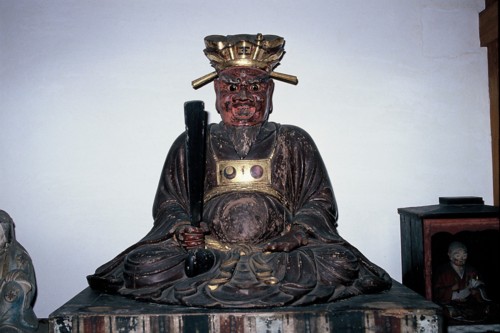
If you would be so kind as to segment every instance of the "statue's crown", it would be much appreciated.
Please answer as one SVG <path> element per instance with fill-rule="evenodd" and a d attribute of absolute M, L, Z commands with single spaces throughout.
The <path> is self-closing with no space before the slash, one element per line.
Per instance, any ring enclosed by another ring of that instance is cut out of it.
<path fill-rule="evenodd" d="M 279 63 L 284 54 L 284 46 L 285 42 L 283 38 L 275 35 L 265 35 L 260 34 L 254 35 L 245 35 L 235 35 L 227 36 L 213 35 L 205 37 L 205 43 L 206 47 L 204 51 L 211 64 L 218 72 L 229 67 L 241 66 L 258 68 L 266 71 L 270 73 Z"/>
<path fill-rule="evenodd" d="M 264 35 L 260 34 L 254 35 L 244 34 L 224 36 L 220 35 L 212 35 L 205 37 L 205 54 L 216 71 L 206 75 L 192 82 L 193 88 L 197 89 L 215 79 L 220 71 L 232 67 L 251 67 L 261 69 L 269 73 L 270 77 L 289 83 L 297 84 L 298 80 L 295 76 L 279 73 L 273 71 L 278 65 L 285 52 L 284 47 L 285 41 L 282 37 L 273 35 Z"/>

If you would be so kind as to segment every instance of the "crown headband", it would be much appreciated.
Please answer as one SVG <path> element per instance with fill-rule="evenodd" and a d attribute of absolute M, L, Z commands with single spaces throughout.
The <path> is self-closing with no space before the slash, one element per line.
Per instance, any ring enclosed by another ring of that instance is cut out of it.
<path fill-rule="evenodd" d="M 285 52 L 284 47 L 285 42 L 283 38 L 275 35 L 264 35 L 260 34 L 254 35 L 245 34 L 224 36 L 218 35 L 213 35 L 205 37 L 205 54 L 216 71 L 210 73 L 192 81 L 193 88 L 197 89 L 209 83 L 218 77 L 219 72 L 230 67 L 251 67 L 261 69 L 267 72 L 271 78 L 296 85 L 298 82 L 297 76 L 274 72 Z"/>

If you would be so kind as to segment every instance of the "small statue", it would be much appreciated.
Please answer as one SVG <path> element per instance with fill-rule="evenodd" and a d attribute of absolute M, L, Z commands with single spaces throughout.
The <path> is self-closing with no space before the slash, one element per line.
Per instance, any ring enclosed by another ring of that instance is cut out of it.
<path fill-rule="evenodd" d="M 478 322 L 486 320 L 492 313 L 493 311 L 497 311 L 495 304 L 487 297 L 485 284 L 482 280 L 481 275 L 474 267 L 467 263 L 468 253 L 467 248 L 462 242 L 454 241 L 449 244 L 448 251 L 449 262 L 439 267 L 436 271 L 433 286 L 433 301 L 444 306 L 445 314 L 450 318 L 461 321 L 470 322 Z"/>
<path fill-rule="evenodd" d="M 186 133 L 181 134 L 169 151 L 161 176 L 153 208 L 154 226 L 146 236 L 88 277 L 89 285 L 95 289 L 153 302 L 201 307 L 254 308 L 301 305 L 334 301 L 357 295 L 385 291 L 391 287 L 392 280 L 386 272 L 371 262 L 337 233 L 337 207 L 332 187 L 321 157 L 311 137 L 301 128 L 267 121 L 273 109 L 272 97 L 275 79 L 296 84 L 296 77 L 273 71 L 284 54 L 284 39 L 277 35 L 259 35 L 209 36 L 205 38 L 205 53 L 216 71 L 192 82 L 195 89 L 214 80 L 216 108 L 223 121 L 208 126 L 206 144 L 206 159 L 197 162 L 205 166 L 202 221 L 198 227 L 190 224 L 189 180 L 186 168 Z"/>
<path fill-rule="evenodd" d="M 4 211 L 0 209 L 0 316 L 0 332 L 5 333 L 21 333 L 36 332 L 38 325 L 38 320 L 35 315 L 33 308 L 36 296 L 36 284 L 34 268 L 31 259 L 29 255 L 22 245 L 18 243 L 15 237 L 15 226 L 11 217 Z"/>

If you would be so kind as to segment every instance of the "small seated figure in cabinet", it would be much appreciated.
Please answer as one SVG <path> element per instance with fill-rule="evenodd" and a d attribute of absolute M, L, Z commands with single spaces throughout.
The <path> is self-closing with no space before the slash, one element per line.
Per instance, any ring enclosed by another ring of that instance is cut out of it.
<path fill-rule="evenodd" d="M 461 242 L 455 241 L 450 243 L 448 250 L 449 261 L 438 268 L 435 275 L 433 286 L 433 301 L 442 305 L 445 311 L 445 315 L 452 319 L 467 322 L 479 322 L 487 320 L 491 315 L 495 307 L 492 301 L 488 297 L 486 293 L 486 286 L 482 279 L 480 272 L 467 262 L 468 254 L 467 247 Z"/>

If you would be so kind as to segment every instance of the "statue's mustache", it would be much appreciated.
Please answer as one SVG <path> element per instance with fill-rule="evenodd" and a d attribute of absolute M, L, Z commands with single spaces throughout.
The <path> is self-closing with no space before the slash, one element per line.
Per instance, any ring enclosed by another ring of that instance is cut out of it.
<path fill-rule="evenodd" d="M 251 102 L 243 102 L 231 103 L 229 102 L 225 104 L 225 110 L 228 112 L 239 114 L 243 116 L 246 116 L 255 112 L 256 108 L 256 107 L 255 103 Z"/>
<path fill-rule="evenodd" d="M 229 107 L 230 105 L 234 108 L 243 107 L 254 107 L 256 103 L 252 100 L 238 100 L 234 102 L 226 102 L 226 107 Z"/>

